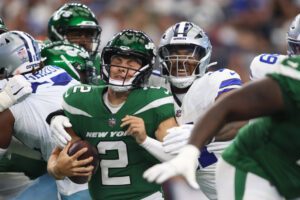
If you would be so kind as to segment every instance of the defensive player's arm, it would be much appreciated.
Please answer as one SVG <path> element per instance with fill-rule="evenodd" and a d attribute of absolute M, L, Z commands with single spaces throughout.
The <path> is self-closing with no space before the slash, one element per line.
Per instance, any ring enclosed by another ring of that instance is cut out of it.
<path fill-rule="evenodd" d="M 217 141 L 225 141 L 232 140 L 236 135 L 240 128 L 247 124 L 248 122 L 248 120 L 243 121 L 232 122 L 225 124 L 215 137 L 214 140 Z M 216 98 L 216 101 L 218 101 L 228 95 L 234 91 L 235 90 L 230 90 L 230 91 L 223 93 Z"/>
<path fill-rule="evenodd" d="M 12 138 L 14 123 L 15 120 L 13 115 L 9 109 L 7 109 L 2 112 L 0 112 L 0 158 L 4 155 L 9 145 Z"/>
<path fill-rule="evenodd" d="M 175 175 L 183 175 L 191 186 L 194 188 L 200 188 L 196 181 L 195 173 L 198 162 L 198 158 L 200 154 L 199 148 L 200 149 L 217 134 L 224 125 L 229 122 L 243 120 L 247 120 L 258 117 L 270 115 L 283 111 L 285 106 L 284 103 L 283 98 L 279 84 L 270 77 L 245 85 L 240 89 L 236 90 L 224 98 L 223 98 L 218 101 L 209 109 L 206 112 L 196 123 L 192 131 L 192 134 L 190 138 L 189 144 L 185 146 L 175 158 L 165 163 L 153 166 L 142 175 L 150 182 L 154 181 L 159 184 L 171 177 Z"/>
<path fill-rule="evenodd" d="M 283 110 L 284 108 L 284 103 L 280 87 L 276 81 L 271 78 L 267 77 L 259 81 L 253 82 L 246 85 L 240 89 L 233 92 L 215 103 L 195 125 L 189 143 L 199 148 L 203 147 L 205 143 L 215 136 L 221 129 L 225 124 L 234 121 L 247 120 L 258 117 L 263 116 L 270 115 Z"/>

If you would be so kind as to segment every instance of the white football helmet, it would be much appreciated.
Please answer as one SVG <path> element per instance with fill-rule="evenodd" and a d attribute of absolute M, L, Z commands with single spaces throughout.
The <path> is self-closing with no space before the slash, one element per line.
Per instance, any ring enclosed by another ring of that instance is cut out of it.
<path fill-rule="evenodd" d="M 158 53 L 160 62 L 161 73 L 170 83 L 172 85 L 177 88 L 187 88 L 193 83 L 196 78 L 201 77 L 205 74 L 208 64 L 209 64 L 212 50 L 212 47 L 209 39 L 205 32 L 198 26 L 193 23 L 184 21 L 176 24 L 168 28 L 162 37 L 160 41 Z"/>
<path fill-rule="evenodd" d="M 26 33 L 21 31 L 9 31 L 0 35 L 0 73 L 1 77 L 6 78 L 18 74 L 24 74 L 32 72 L 39 68 L 41 60 L 41 52 L 39 46 L 37 42 L 33 37 Z"/>
<path fill-rule="evenodd" d="M 300 53 L 300 14 L 298 14 L 294 19 L 291 24 L 287 33 L 288 53 L 288 55 L 299 55 Z"/>

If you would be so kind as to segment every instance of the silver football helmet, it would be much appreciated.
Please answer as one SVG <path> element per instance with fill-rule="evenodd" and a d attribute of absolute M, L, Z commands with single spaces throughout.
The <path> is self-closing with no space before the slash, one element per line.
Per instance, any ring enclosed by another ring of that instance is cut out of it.
<path fill-rule="evenodd" d="M 40 66 L 41 58 L 41 54 L 39 46 L 37 42 L 33 37 L 26 33 L 21 31 L 10 31 L 0 35 L 0 76 L 6 78 L 18 74 L 23 74 L 35 71 Z"/>
<path fill-rule="evenodd" d="M 160 41 L 158 53 L 160 62 L 161 73 L 170 83 L 172 85 L 177 88 L 187 88 L 193 83 L 196 78 L 202 77 L 205 73 L 211 57 L 212 47 L 209 39 L 205 32 L 198 26 L 193 23 L 184 21 L 176 24 L 168 28 L 162 37 Z"/>
<path fill-rule="evenodd" d="M 288 55 L 299 55 L 300 53 L 300 14 L 298 14 L 294 19 L 291 24 L 287 33 L 287 37 L 288 51 Z"/>

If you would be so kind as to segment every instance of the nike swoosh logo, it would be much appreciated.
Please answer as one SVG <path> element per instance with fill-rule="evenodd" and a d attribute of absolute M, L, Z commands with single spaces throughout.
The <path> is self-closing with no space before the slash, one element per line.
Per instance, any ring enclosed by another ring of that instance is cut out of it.
<path fill-rule="evenodd" d="M 14 93 L 12 94 L 14 95 L 18 94 L 24 87 L 21 88 L 17 91 Z"/>

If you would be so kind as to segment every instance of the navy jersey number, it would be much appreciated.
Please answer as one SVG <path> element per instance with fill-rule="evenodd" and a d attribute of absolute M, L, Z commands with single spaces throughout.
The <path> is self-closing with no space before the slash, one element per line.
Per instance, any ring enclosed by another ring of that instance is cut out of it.
<path fill-rule="evenodd" d="M 277 62 L 278 58 L 278 54 L 263 54 L 260 56 L 260 60 L 259 58 L 260 62 L 261 62 L 269 64 L 275 64 Z"/>
<path fill-rule="evenodd" d="M 199 158 L 198 159 L 200 166 L 203 168 L 207 167 L 217 162 L 218 159 L 217 158 L 215 154 L 211 152 L 208 152 L 207 147 L 205 146 L 201 149 L 201 153 Z"/>

